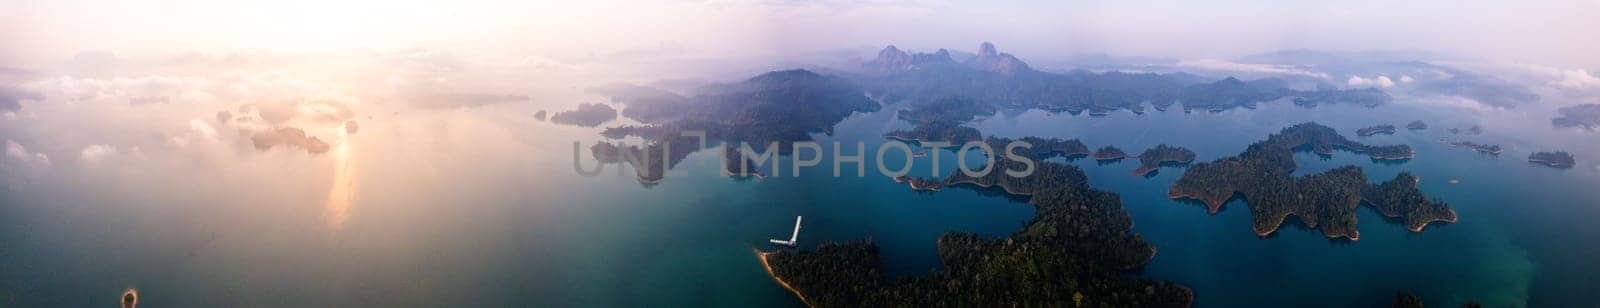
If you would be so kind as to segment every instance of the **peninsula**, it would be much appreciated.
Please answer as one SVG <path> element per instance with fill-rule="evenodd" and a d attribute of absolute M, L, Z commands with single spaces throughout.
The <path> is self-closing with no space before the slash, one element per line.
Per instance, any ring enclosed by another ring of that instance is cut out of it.
<path fill-rule="evenodd" d="M 1390 181 L 1373 185 L 1367 184 L 1367 177 L 1359 167 L 1345 166 L 1320 173 L 1297 177 L 1291 175 L 1296 167 L 1293 156 L 1295 149 L 1306 148 L 1323 155 L 1330 155 L 1335 147 L 1377 158 L 1411 153 L 1409 146 L 1370 146 L 1346 139 L 1331 128 L 1314 123 L 1303 123 L 1286 128 L 1264 140 L 1251 145 L 1240 155 L 1194 165 L 1170 188 L 1169 197 L 1176 199 L 1195 199 L 1205 204 L 1211 214 L 1218 212 L 1224 204 L 1237 194 L 1244 197 L 1252 214 L 1255 234 L 1264 237 L 1275 232 L 1289 215 L 1297 216 L 1306 226 L 1320 230 L 1326 237 L 1358 239 L 1355 211 L 1362 203 L 1372 206 L 1390 217 L 1405 217 L 1406 228 L 1419 233 L 1427 223 L 1437 221 L 1455 221 L 1455 213 L 1443 202 L 1428 200 L 1415 186 L 1417 178 L 1404 173 Z"/>
<path fill-rule="evenodd" d="M 879 248 L 869 240 L 821 244 L 811 251 L 760 252 L 756 253 L 775 280 L 810 306 L 953 306 L 1060 305 L 1084 307 L 1122 307 L 1129 306 L 1184 307 L 1193 303 L 1193 291 L 1181 285 L 1139 278 L 1134 271 L 1152 259 L 1156 249 L 1131 230 L 1132 222 L 1117 194 L 1089 188 L 1081 168 L 1053 162 L 1039 162 L 1034 176 L 1016 179 L 995 171 L 976 179 L 957 172 L 946 181 L 980 187 L 998 187 L 1012 195 L 1026 198 L 1037 213 L 1016 232 L 1006 238 L 987 238 L 973 233 L 946 233 L 936 241 L 938 256 L 943 265 L 935 274 L 891 280 L 884 276 Z M 997 170 L 1019 168 L 1013 160 L 999 160 L 992 167 Z M 1005 145 L 1009 139 L 993 138 L 985 140 L 992 145 Z"/>

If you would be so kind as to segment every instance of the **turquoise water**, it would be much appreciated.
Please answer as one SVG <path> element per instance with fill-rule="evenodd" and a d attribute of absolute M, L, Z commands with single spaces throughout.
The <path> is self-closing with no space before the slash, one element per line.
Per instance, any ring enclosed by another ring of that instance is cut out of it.
<path fill-rule="evenodd" d="M 834 136 L 816 135 L 828 153 L 832 142 L 866 142 L 867 177 L 832 178 L 831 159 L 792 178 L 786 164 L 778 177 L 740 181 L 719 175 L 716 151 L 697 152 L 678 167 L 688 174 L 648 187 L 608 169 L 598 177 L 581 177 L 572 170 L 572 142 L 593 143 L 598 129 L 558 126 L 532 120 L 511 107 L 411 113 L 366 122 L 351 142 L 355 189 L 347 220 L 330 226 L 326 217 L 330 162 L 275 160 L 228 167 L 233 173 L 179 164 L 160 174 L 127 174 L 105 171 L 43 177 L 5 188 L 0 222 L 0 306 L 92 306 L 112 303 L 125 288 L 136 288 L 149 306 L 516 306 L 539 305 L 628 306 L 703 306 L 800 305 L 766 275 L 751 250 L 788 235 L 795 215 L 806 217 L 800 245 L 869 238 L 881 246 L 890 275 L 917 275 L 938 267 L 933 240 L 946 231 L 971 231 L 990 236 L 1008 235 L 1033 213 L 1028 205 L 966 189 L 919 194 L 878 174 L 872 158 L 882 132 L 908 126 L 893 119 L 891 105 L 883 112 L 856 115 L 837 125 Z M 1600 287 L 1589 278 L 1600 272 L 1600 233 L 1588 226 L 1600 216 L 1599 148 L 1592 133 L 1549 128 L 1546 109 L 1484 112 L 1402 102 L 1377 108 L 1325 106 L 1309 110 L 1282 103 L 1219 113 L 1158 112 L 1090 117 L 1032 111 L 1003 113 L 974 125 L 988 135 L 1080 138 L 1092 148 L 1110 144 L 1134 153 L 1163 142 L 1188 147 L 1204 161 L 1239 153 L 1248 144 L 1295 122 L 1318 121 L 1351 136 L 1357 127 L 1422 119 L 1432 128 L 1358 139 L 1375 144 L 1406 143 L 1417 149 L 1417 159 L 1401 164 L 1378 164 L 1342 151 L 1329 158 L 1297 153 L 1301 174 L 1348 164 L 1362 166 L 1372 180 L 1387 180 L 1403 170 L 1419 174 L 1423 191 L 1451 203 L 1461 220 L 1414 234 L 1368 210 L 1359 210 L 1360 241 L 1330 241 L 1314 231 L 1288 224 L 1272 237 L 1255 237 L 1243 201 L 1235 201 L 1213 216 L 1197 205 L 1166 199 L 1166 190 L 1183 169 L 1164 168 L 1152 178 L 1129 176 L 1137 160 L 1104 165 L 1087 160 L 1072 161 L 1088 173 L 1091 186 L 1120 193 L 1138 231 L 1160 251 L 1141 274 L 1194 287 L 1200 307 L 1316 305 L 1367 306 L 1388 303 L 1395 290 L 1410 290 L 1432 305 L 1454 306 L 1469 300 L 1492 306 L 1579 306 L 1600 303 Z M 1437 143 L 1448 127 L 1483 124 L 1486 134 L 1469 138 L 1510 148 L 1497 158 Z M 1563 171 L 1530 164 L 1523 159 L 1532 151 L 1564 149 L 1578 155 L 1579 167 Z M 954 171 L 954 153 L 945 152 L 937 169 L 920 157 L 912 175 Z M 161 189 L 141 189 L 129 182 L 165 183 Z"/>

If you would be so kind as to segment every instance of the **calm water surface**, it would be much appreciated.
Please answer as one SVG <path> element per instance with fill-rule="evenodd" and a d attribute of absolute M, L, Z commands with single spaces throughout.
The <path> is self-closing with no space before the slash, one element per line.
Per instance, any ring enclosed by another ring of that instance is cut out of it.
<path fill-rule="evenodd" d="M 854 115 L 836 127 L 836 135 L 816 135 L 830 154 L 832 141 L 867 143 L 867 177 L 832 178 L 832 159 L 793 178 L 786 164 L 778 177 L 761 180 L 734 180 L 718 174 L 716 150 L 696 153 L 678 167 L 688 174 L 648 187 L 609 168 L 598 177 L 581 177 L 572 170 L 572 143 L 593 144 L 599 129 L 559 126 L 531 120 L 523 110 L 473 109 L 404 114 L 364 122 L 341 156 L 302 158 L 279 152 L 224 171 L 179 163 L 160 173 L 121 173 L 111 169 L 40 178 L 5 188 L 0 217 L 0 302 L 24 306 L 91 306 L 112 304 L 123 289 L 138 288 L 144 304 L 155 306 L 243 306 L 712 305 L 717 306 L 800 305 L 765 274 L 751 250 L 788 235 L 795 216 L 805 216 L 801 245 L 869 238 L 881 247 L 890 276 L 917 275 L 938 268 L 934 240 L 942 233 L 959 230 L 1004 237 L 1033 214 L 1030 206 L 966 189 L 917 194 L 877 173 L 871 157 L 883 131 L 906 128 L 887 106 L 884 112 Z M 1289 224 L 1270 238 L 1253 235 L 1244 201 L 1233 201 L 1211 216 L 1200 206 L 1166 199 L 1166 191 L 1184 169 L 1164 168 L 1152 178 L 1129 176 L 1137 160 L 1105 165 L 1086 160 L 1072 161 L 1088 173 L 1092 187 L 1119 192 L 1140 233 L 1160 250 L 1142 275 L 1192 286 L 1200 306 L 1287 305 L 1371 306 L 1387 303 L 1397 289 L 1411 290 L 1432 305 L 1454 306 L 1472 300 L 1486 305 L 1577 306 L 1600 303 L 1600 264 L 1600 232 L 1589 226 L 1600 214 L 1599 134 L 1550 128 L 1546 109 L 1488 112 L 1403 102 L 1373 109 L 1345 105 L 1305 109 L 1281 103 L 1219 113 L 1169 111 L 1096 117 L 1029 111 L 1002 113 L 974 125 L 988 135 L 1080 138 L 1092 148 L 1113 144 L 1133 154 L 1160 143 L 1189 147 L 1202 162 L 1230 155 L 1288 125 L 1315 120 L 1354 138 L 1355 128 L 1426 120 L 1432 128 L 1357 139 L 1372 144 L 1410 144 L 1418 158 L 1402 164 L 1378 164 L 1343 151 L 1329 158 L 1297 153 L 1300 175 L 1352 164 L 1363 167 L 1372 181 L 1388 180 L 1403 170 L 1420 175 L 1422 190 L 1453 205 L 1461 222 L 1432 226 L 1413 234 L 1369 210 L 1359 210 L 1360 241 L 1330 241 L 1315 231 Z M 1525 162 L 1532 151 L 1565 149 L 1578 155 L 1579 167 L 1559 171 Z M 1496 158 L 1441 144 L 1439 138 L 1464 138 L 1507 146 L 1506 153 Z M 327 201 L 340 166 L 350 169 L 349 204 Z M 938 167 L 919 157 L 913 175 L 954 171 L 954 154 L 946 151 Z M 81 183 L 116 186 L 126 182 L 164 183 L 161 189 L 72 190 Z M 1483 124 L 1483 136 L 1453 136 L 1446 128 Z"/>

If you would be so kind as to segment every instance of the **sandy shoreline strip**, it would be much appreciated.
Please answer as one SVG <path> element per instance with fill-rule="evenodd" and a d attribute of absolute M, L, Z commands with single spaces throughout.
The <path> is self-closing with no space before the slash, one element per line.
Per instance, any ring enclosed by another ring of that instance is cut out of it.
<path fill-rule="evenodd" d="M 769 256 L 776 253 L 774 252 L 768 252 L 757 249 L 752 249 L 756 253 L 768 275 L 781 286 L 798 297 L 807 307 L 814 306 L 808 302 L 806 298 L 801 292 L 794 288 L 787 282 L 782 279 L 775 274 L 769 262 Z"/>

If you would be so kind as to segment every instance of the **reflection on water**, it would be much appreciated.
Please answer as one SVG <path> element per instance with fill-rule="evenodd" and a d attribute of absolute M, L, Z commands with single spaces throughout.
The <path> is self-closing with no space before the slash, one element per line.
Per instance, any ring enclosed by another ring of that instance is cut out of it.
<path fill-rule="evenodd" d="M 351 199 L 354 193 L 353 172 L 352 160 L 353 155 L 349 142 L 349 137 L 345 130 L 339 130 L 340 138 L 332 152 L 334 161 L 334 176 L 325 206 L 325 216 L 331 228 L 337 230 L 348 219 Z"/>

